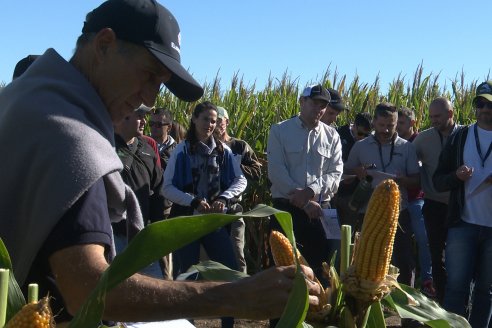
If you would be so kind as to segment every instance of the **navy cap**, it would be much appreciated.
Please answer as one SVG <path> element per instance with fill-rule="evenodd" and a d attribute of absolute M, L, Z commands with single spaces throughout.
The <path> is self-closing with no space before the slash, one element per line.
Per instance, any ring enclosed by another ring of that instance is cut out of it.
<path fill-rule="evenodd" d="M 171 92 L 179 98 L 186 101 L 195 101 L 202 97 L 204 90 L 180 63 L 180 41 L 181 37 L 178 23 L 172 13 L 154 0 L 108 0 L 88 14 L 82 30 L 83 33 L 96 33 L 105 28 L 111 28 L 119 39 L 146 47 L 155 57 L 173 73 L 171 79 L 164 84 Z"/>

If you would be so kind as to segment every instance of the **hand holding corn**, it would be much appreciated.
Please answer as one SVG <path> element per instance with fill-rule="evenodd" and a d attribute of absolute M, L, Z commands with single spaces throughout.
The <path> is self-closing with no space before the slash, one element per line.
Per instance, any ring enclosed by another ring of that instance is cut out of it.
<path fill-rule="evenodd" d="M 295 264 L 295 259 L 292 245 L 288 239 L 283 234 L 278 231 L 272 231 L 270 235 L 270 246 L 274 260 L 276 266 L 291 266 Z M 319 302 L 310 302 L 308 317 L 309 319 L 318 320 L 322 320 L 331 308 L 328 297 L 329 291 L 325 289 L 316 277 L 313 275 L 308 277 L 307 282 L 309 288 L 312 284 L 319 288 Z M 298 262 L 304 266 L 304 270 L 308 269 L 312 273 L 306 260 L 298 253 Z"/>

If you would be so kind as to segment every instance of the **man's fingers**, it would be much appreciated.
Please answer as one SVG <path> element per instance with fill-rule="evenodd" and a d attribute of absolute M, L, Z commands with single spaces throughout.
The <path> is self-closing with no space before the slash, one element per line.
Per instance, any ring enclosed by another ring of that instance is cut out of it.
<path fill-rule="evenodd" d="M 310 295 L 309 296 L 309 303 L 311 306 L 315 306 L 319 305 L 320 301 L 318 296 Z"/>

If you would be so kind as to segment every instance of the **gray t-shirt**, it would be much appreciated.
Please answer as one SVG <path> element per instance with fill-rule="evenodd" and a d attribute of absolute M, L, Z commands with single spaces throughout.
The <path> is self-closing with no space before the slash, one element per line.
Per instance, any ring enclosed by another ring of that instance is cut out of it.
<path fill-rule="evenodd" d="M 413 144 L 397 136 L 391 143 L 384 144 L 380 145 L 373 134 L 363 140 L 356 142 L 351 150 L 347 161 L 345 164 L 345 169 L 353 169 L 362 165 L 375 164 L 374 170 L 390 174 L 407 176 L 419 173 L 419 167 L 415 148 Z M 407 207 L 408 197 L 406 188 L 400 188 L 401 198 L 401 211 Z"/>

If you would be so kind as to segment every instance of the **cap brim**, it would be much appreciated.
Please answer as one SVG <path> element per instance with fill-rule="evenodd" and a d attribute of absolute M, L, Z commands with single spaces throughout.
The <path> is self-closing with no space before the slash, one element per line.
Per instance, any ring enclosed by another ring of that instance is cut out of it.
<path fill-rule="evenodd" d="M 173 73 L 171 78 L 165 85 L 172 93 L 182 100 L 190 102 L 200 99 L 203 95 L 204 91 L 202 87 L 177 60 L 151 47 L 146 48 L 163 64 Z"/>
<path fill-rule="evenodd" d="M 331 99 L 327 97 L 325 97 L 321 95 L 316 95 L 318 96 L 313 96 L 309 98 L 316 100 L 321 100 L 325 101 L 329 103 Z"/>
<path fill-rule="evenodd" d="M 475 97 L 472 102 L 472 104 L 476 104 L 474 103 L 481 97 L 487 99 L 487 100 L 492 102 L 492 94 L 482 94 L 475 96 Z"/>
<path fill-rule="evenodd" d="M 346 110 L 346 108 L 342 103 L 338 102 L 339 103 L 329 103 L 328 105 L 336 110 L 340 112 Z"/>

